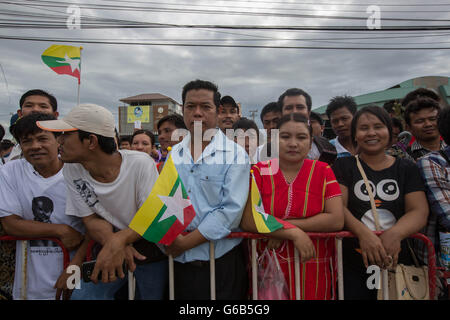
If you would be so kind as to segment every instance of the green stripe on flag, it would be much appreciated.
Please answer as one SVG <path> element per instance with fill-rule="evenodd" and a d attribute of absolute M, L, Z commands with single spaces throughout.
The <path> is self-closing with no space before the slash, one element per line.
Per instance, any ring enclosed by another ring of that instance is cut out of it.
<path fill-rule="evenodd" d="M 63 66 L 68 65 L 70 64 L 65 62 L 65 58 L 54 57 L 50 56 L 42 56 L 42 58 L 43 62 L 51 68 Z M 80 58 L 72 58 L 72 60 L 76 60 L 76 59 L 80 60 Z"/>
<path fill-rule="evenodd" d="M 164 204 L 160 211 L 147 229 L 142 236 L 144 238 L 149 241 L 157 243 L 161 240 L 176 220 L 175 215 L 162 221 L 159 221 L 161 217 L 168 207 Z M 175 193 L 179 184 L 181 183 L 180 177 L 178 176 L 171 191 L 170 190 L 169 196 L 173 196 Z M 184 191 L 183 196 L 184 198 Z"/>

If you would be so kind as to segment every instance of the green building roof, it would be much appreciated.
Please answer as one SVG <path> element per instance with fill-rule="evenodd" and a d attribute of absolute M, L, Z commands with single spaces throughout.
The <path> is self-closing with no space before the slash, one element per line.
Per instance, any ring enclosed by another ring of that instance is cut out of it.
<path fill-rule="evenodd" d="M 420 87 L 432 89 L 441 96 L 442 101 L 444 105 L 450 105 L 450 86 L 449 77 L 425 76 L 427 77 L 421 77 L 408 80 L 385 90 L 373 92 L 353 97 L 357 105 L 358 109 L 370 104 L 373 104 L 381 106 L 386 102 L 390 100 L 400 100 L 404 98 L 406 94 Z M 312 110 L 323 115 L 326 111 L 327 105 L 324 105 Z"/>

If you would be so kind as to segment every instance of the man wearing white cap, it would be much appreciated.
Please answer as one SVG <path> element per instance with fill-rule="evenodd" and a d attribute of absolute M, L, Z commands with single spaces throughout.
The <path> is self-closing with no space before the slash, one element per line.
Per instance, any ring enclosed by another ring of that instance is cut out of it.
<path fill-rule="evenodd" d="M 155 245 L 141 239 L 139 235 L 128 227 L 135 214 L 147 198 L 158 175 L 154 161 L 145 153 L 127 150 L 117 150 L 114 138 L 115 121 L 111 112 L 100 106 L 93 104 L 81 104 L 71 110 L 63 120 L 40 121 L 36 124 L 44 130 L 62 132 L 59 138 L 61 159 L 66 163 L 63 173 L 67 186 L 67 197 L 66 214 L 81 217 L 91 237 L 102 246 L 91 278 L 92 282 L 81 282 L 81 290 L 73 290 L 72 299 L 113 299 L 115 293 L 124 283 L 126 278 L 122 266 L 125 260 L 131 271 L 135 272 L 137 287 L 137 299 L 162 299 L 167 285 L 167 258 Z M 101 284 L 96 280 L 101 271 Z M 134 248 L 139 247 L 139 252 Z"/>

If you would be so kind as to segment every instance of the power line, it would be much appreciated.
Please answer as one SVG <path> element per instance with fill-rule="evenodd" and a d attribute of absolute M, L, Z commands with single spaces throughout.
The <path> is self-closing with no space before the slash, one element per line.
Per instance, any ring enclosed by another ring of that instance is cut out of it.
<path fill-rule="evenodd" d="M 80 40 L 72 40 L 52 38 L 22 37 L 0 35 L 0 39 L 11 40 L 39 41 L 48 42 L 73 43 L 107 44 L 131 45 L 152 46 L 163 46 L 186 47 L 210 47 L 233 48 L 247 48 L 270 49 L 303 49 L 326 50 L 397 50 L 401 51 L 412 50 L 448 50 L 450 47 L 361 47 L 348 47 L 304 46 L 286 46 L 264 45 L 247 45 L 225 44 L 205 44 L 185 43 L 141 42 L 117 41 L 91 41 L 82 39 Z"/>
<path fill-rule="evenodd" d="M 88 9 L 103 10 L 138 11 L 140 12 L 145 11 L 184 14 L 188 13 L 195 14 L 220 15 L 231 15 L 254 16 L 277 17 L 294 18 L 311 19 L 358 20 L 367 21 L 367 16 L 362 17 L 348 16 L 325 15 L 311 14 L 280 13 L 268 12 L 235 11 L 211 10 L 200 9 L 170 8 L 146 7 L 135 7 L 115 5 L 105 5 L 71 2 L 62 3 L 57 1 L 39 1 L 37 2 L 32 0 L 27 2 L 27 5 L 34 5 L 32 6 L 65 8 L 70 4 L 76 5 L 82 8 Z M 383 21 L 397 21 L 420 22 L 449 22 L 449 19 L 439 19 L 407 18 L 401 18 L 383 17 Z M 22 5 L 24 4 L 20 2 L 8 1 L 4 1 L 5 4 Z"/>
<path fill-rule="evenodd" d="M 368 7 L 366 6 L 373 5 L 391 7 L 405 7 L 405 6 L 409 7 L 413 6 L 414 7 L 420 7 L 441 6 L 450 6 L 450 4 L 444 4 L 440 3 L 436 4 L 396 4 L 388 3 L 390 4 L 376 3 L 369 3 L 371 4 L 363 3 L 341 3 L 319 2 L 298 2 L 294 3 L 279 1 L 267 1 L 247 0 L 243 1 L 239 0 L 229 0 L 229 2 L 246 3 L 263 3 L 272 4 L 295 5 L 311 5 L 318 6 L 322 5 L 329 6 L 363 6 Z"/>
<path fill-rule="evenodd" d="M 248 6 L 227 5 L 223 5 L 211 4 L 211 0 L 206 4 L 180 3 L 155 2 L 149 1 L 135 1 L 101 0 L 107 2 L 121 3 L 144 4 L 160 5 L 179 6 L 203 7 L 218 8 L 228 8 L 253 9 L 260 10 L 266 9 L 282 11 L 317 11 L 317 9 L 305 8 L 285 8 L 263 7 L 255 7 L 254 5 L 247 7 Z M 383 13 L 437 13 L 450 12 L 450 11 L 434 10 L 407 10 L 409 11 L 401 10 L 383 10 Z M 321 7 L 320 11 L 325 12 L 338 12 L 361 13 L 366 13 L 366 10 L 352 10 L 338 9 L 340 10 L 332 9 L 322 9 Z"/>
<path fill-rule="evenodd" d="M 272 37 L 256 38 L 218 38 L 214 39 L 196 38 L 158 38 L 140 38 L 135 40 L 138 41 L 184 41 L 207 42 L 219 42 L 223 41 L 242 42 L 258 42 L 265 41 L 263 42 L 280 41 L 301 41 L 305 42 L 324 41 L 333 41 L 338 42 L 342 40 L 344 44 L 348 40 L 375 40 L 396 39 L 419 38 L 424 38 L 424 35 L 408 35 L 406 36 L 396 36 L 366 37 L 355 37 L 335 38 L 337 37 L 329 38 L 276 38 Z M 87 40 L 92 41 L 123 41 L 124 39 L 91 38 L 73 38 L 67 37 L 63 39 L 68 41 L 72 40 L 77 41 L 83 41 Z M 443 33 L 439 34 L 427 34 L 426 37 L 433 37 L 450 36 L 450 33 Z M 434 42 L 437 43 L 449 43 L 447 42 Z M 378 44 L 377 42 L 372 44 Z M 425 44 L 424 42 L 419 44 Z M 128 41 L 132 41 L 128 39 Z"/>

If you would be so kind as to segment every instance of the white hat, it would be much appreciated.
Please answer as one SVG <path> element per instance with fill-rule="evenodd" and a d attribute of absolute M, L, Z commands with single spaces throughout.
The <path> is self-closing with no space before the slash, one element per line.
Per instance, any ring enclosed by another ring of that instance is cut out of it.
<path fill-rule="evenodd" d="M 36 121 L 37 126 L 46 131 L 59 132 L 80 130 L 100 135 L 106 137 L 115 138 L 115 122 L 112 113 L 103 107 L 95 104 L 80 104 L 72 109 L 63 119 L 42 121 Z"/>

